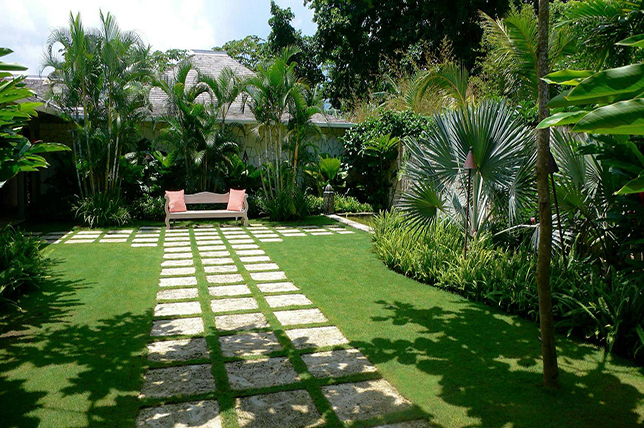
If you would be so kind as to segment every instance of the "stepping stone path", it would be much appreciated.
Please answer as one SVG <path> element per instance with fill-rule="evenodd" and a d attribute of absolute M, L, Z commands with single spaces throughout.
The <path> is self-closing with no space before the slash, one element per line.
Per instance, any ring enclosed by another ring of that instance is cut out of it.
<path fill-rule="evenodd" d="M 351 424 L 382 428 L 420 428 L 429 426 L 409 401 L 379 375 L 377 368 L 342 334 L 261 247 L 296 237 L 341 235 L 355 233 L 341 226 L 272 227 L 252 225 L 248 227 L 225 227 L 203 226 L 188 228 L 141 227 L 137 229 L 37 232 L 31 234 L 48 243 L 120 243 L 137 247 L 163 247 L 159 268 L 159 283 L 147 350 L 148 366 L 144 375 L 140 393 L 141 409 L 136 420 L 136 427 L 190 427 L 225 428 L 229 426 L 285 428 Z M 400 422 L 388 424 L 373 422 L 392 413 Z M 221 414 L 222 403 L 227 403 L 228 411 Z"/>

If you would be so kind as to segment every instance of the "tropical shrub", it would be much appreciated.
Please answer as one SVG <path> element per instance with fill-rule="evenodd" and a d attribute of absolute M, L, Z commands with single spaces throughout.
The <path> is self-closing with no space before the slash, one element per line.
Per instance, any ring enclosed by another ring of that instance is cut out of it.
<path fill-rule="evenodd" d="M 36 238 L 25 235 L 22 231 L 9 226 L 0 229 L 0 301 L 14 299 L 32 287 L 40 286 L 48 276 L 48 269 L 51 265 L 51 260 L 44 257 L 40 251 L 42 242 Z"/>
<path fill-rule="evenodd" d="M 133 201 L 130 206 L 130 210 L 133 217 L 144 220 L 164 220 L 165 216 L 165 198 L 160 196 L 156 197 L 148 194 L 144 194 L 139 198 Z"/>
<path fill-rule="evenodd" d="M 257 203 L 261 213 L 267 215 L 270 220 L 279 221 L 289 221 L 302 219 L 310 214 L 309 201 L 305 193 L 297 189 L 287 189 L 275 192 L 272 197 L 261 196 L 257 198 Z"/>
<path fill-rule="evenodd" d="M 526 244 L 513 249 L 495 246 L 487 233 L 481 233 L 472 240 L 467 258 L 463 257 L 463 231 L 455 225 L 443 219 L 437 219 L 422 232 L 410 227 L 402 213 L 395 211 L 390 213 L 384 212 L 375 218 L 373 224 L 374 232 L 373 241 L 376 254 L 390 268 L 415 279 L 534 321 L 538 320 L 538 294 L 535 286 L 536 256 Z M 550 277 L 553 301 L 553 314 L 560 333 L 573 334 L 603 345 L 610 349 L 632 356 L 644 345 L 644 290 L 635 282 L 618 273 L 614 273 L 607 277 L 595 270 L 593 265 L 584 260 L 570 259 L 565 265 L 561 257 L 554 257 Z"/>
<path fill-rule="evenodd" d="M 73 208 L 76 217 L 82 224 L 91 228 L 109 226 L 121 226 L 127 224 L 131 221 L 131 216 L 124 202 L 118 193 L 97 193 L 92 196 L 85 198 L 79 198 L 76 202 Z"/>
<path fill-rule="evenodd" d="M 377 151 L 366 150 L 368 143 L 387 135 L 394 138 L 417 137 L 426 130 L 429 122 L 426 118 L 408 111 L 402 112 L 387 111 L 377 118 L 370 118 L 349 130 L 345 134 L 340 140 L 344 149 L 343 158 L 343 169 L 348 171 L 347 186 L 351 196 L 356 196 L 359 200 L 368 202 L 376 208 L 383 208 L 383 201 L 388 200 L 392 181 L 383 180 L 380 174 L 374 174 L 374 170 L 380 170 L 381 160 Z M 394 155 L 388 156 L 389 161 L 386 165 L 385 173 L 392 178 L 395 173 L 396 163 L 390 161 L 398 156 L 397 148 Z"/>
<path fill-rule="evenodd" d="M 357 198 L 350 196 L 338 195 L 336 194 L 334 198 L 334 209 L 336 213 L 358 213 L 373 212 L 373 208 L 370 204 L 359 202 Z M 324 206 L 323 197 L 319 197 L 311 195 L 307 195 L 310 213 L 312 215 L 320 214 L 324 212 Z"/>

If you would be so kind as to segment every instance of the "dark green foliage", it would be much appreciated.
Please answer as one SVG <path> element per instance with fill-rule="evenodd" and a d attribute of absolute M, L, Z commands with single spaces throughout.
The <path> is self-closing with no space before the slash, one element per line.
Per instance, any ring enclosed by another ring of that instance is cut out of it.
<path fill-rule="evenodd" d="M 524 317 L 534 321 L 538 320 L 538 298 L 535 284 L 536 255 L 525 245 L 512 250 L 494 246 L 487 234 L 481 234 L 472 241 L 467 259 L 462 258 L 463 232 L 459 228 L 444 221 L 436 220 L 425 233 L 413 234 L 402 214 L 384 213 L 374 219 L 374 247 L 378 256 L 388 267 L 413 278 Z M 592 265 L 582 260 L 569 260 L 569 265 L 564 265 L 561 258 L 553 258 L 551 273 L 551 285 L 553 296 L 553 313 L 559 332 L 577 335 L 601 344 L 610 349 L 632 356 L 644 345 L 639 335 L 644 327 L 644 289 L 618 272 L 607 276 L 599 275 Z"/>
<path fill-rule="evenodd" d="M 309 215 L 310 211 L 308 198 L 303 191 L 296 189 L 285 189 L 276 191 L 272 197 L 265 197 L 261 196 L 257 198 L 257 203 L 261 213 L 267 215 L 270 220 L 277 221 L 289 221 L 301 219 Z"/>
<path fill-rule="evenodd" d="M 374 212 L 373 208 L 370 204 L 359 202 L 357 198 L 350 196 L 338 195 L 336 194 L 334 198 L 334 209 L 336 213 L 353 213 Z M 311 195 L 307 195 L 310 213 L 311 215 L 322 214 L 324 210 L 323 198 Z"/>
<path fill-rule="evenodd" d="M 265 46 L 264 40 L 257 36 L 253 35 L 249 35 L 243 39 L 226 42 L 222 47 L 213 47 L 213 51 L 224 51 L 232 58 L 252 70 L 256 70 L 258 64 L 266 59 Z"/>
<path fill-rule="evenodd" d="M 21 230 L 8 226 L 0 230 L 0 301 L 16 298 L 32 287 L 41 285 L 48 276 L 48 269 L 51 264 L 51 260 L 43 257 L 40 251 L 42 244 L 39 239 L 25 235 Z"/>
<path fill-rule="evenodd" d="M 320 59 L 328 68 L 328 78 L 327 95 L 335 107 L 339 107 L 344 100 L 351 104 L 357 99 L 362 99 L 381 82 L 378 72 L 387 60 L 399 61 L 406 51 L 417 46 L 421 42 L 426 42 L 431 50 L 438 50 L 444 38 L 452 42 L 456 59 L 462 61 L 470 69 L 474 63 L 482 31 L 477 23 L 479 9 L 493 16 L 504 14 L 510 3 L 506 0 L 459 0 L 455 1 L 439 0 L 384 0 L 362 1 L 328 0 L 305 0 L 306 4 L 314 11 L 314 20 L 317 25 L 316 39 L 319 44 Z"/>
<path fill-rule="evenodd" d="M 144 194 L 139 198 L 133 201 L 130 206 L 131 215 L 135 218 L 145 220 L 163 220 L 165 217 L 165 198 L 160 196 L 156 197 L 148 194 Z"/>
<path fill-rule="evenodd" d="M 131 216 L 124 201 L 118 194 L 102 193 L 97 193 L 92 196 L 84 199 L 80 198 L 77 200 L 73 208 L 76 217 L 82 224 L 91 228 L 109 226 L 122 226 L 131 222 Z"/>
<path fill-rule="evenodd" d="M 356 196 L 359 200 L 369 202 L 376 208 L 382 207 L 390 192 L 390 182 L 383 182 L 382 177 L 374 172 L 380 169 L 380 159 L 376 152 L 365 150 L 365 146 L 370 142 L 387 135 L 400 138 L 407 137 L 417 137 L 428 128 L 429 121 L 421 116 L 408 111 L 403 112 L 385 111 L 380 117 L 368 119 L 348 131 L 341 139 L 344 149 L 343 157 L 344 169 L 348 171 L 347 186 L 351 195 Z M 389 160 L 387 174 L 394 176 L 392 169 L 396 167 L 394 158 Z"/>

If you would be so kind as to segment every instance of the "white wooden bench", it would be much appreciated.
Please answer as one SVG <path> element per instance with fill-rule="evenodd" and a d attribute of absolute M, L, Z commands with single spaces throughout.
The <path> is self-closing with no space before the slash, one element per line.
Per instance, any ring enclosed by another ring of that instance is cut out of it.
<path fill-rule="evenodd" d="M 166 215 L 165 222 L 167 228 L 170 228 L 170 220 L 202 219 L 207 218 L 230 218 L 241 219 L 245 227 L 248 223 L 248 195 L 244 195 L 243 211 L 215 210 L 191 210 L 180 212 L 169 212 L 169 198 L 166 194 L 165 199 L 165 211 Z M 195 204 L 227 204 L 229 199 L 229 193 L 224 194 L 220 194 L 209 192 L 201 192 L 194 194 L 186 194 L 184 195 L 186 205 Z"/>

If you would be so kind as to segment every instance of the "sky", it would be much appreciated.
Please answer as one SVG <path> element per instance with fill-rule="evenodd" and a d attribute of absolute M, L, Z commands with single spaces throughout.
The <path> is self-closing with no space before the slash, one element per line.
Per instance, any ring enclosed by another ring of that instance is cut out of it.
<path fill-rule="evenodd" d="M 29 68 L 26 74 L 34 75 L 39 73 L 44 46 L 51 29 L 68 25 L 70 12 L 80 12 L 84 25 L 88 27 L 97 26 L 99 22 L 99 10 L 113 13 L 122 30 L 136 30 L 154 50 L 181 49 L 207 49 L 222 45 L 229 40 L 240 39 L 248 35 L 255 35 L 265 38 L 269 35 L 270 0 L 147 0 L 113 0 L 109 1 L 91 0 L 0 0 L 0 46 L 12 49 L 14 53 L 1 59 L 6 62 L 16 62 Z M 303 6 L 303 0 L 275 0 L 280 7 L 290 7 L 295 15 L 292 25 L 307 35 L 315 34 L 316 26 L 312 21 L 313 14 L 311 10 Z"/>

